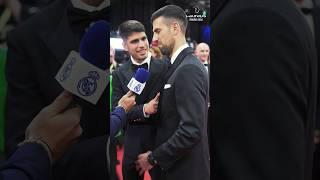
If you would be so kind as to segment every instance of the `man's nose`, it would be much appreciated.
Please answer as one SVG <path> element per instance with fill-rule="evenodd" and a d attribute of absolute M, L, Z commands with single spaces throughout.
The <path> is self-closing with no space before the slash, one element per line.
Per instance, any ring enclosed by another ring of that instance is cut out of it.
<path fill-rule="evenodd" d="M 158 44 L 158 36 L 155 34 L 153 34 L 152 42 L 157 42 Z"/>
<path fill-rule="evenodd" d="M 144 46 L 145 44 L 144 40 L 139 40 L 138 45 L 140 47 Z"/>

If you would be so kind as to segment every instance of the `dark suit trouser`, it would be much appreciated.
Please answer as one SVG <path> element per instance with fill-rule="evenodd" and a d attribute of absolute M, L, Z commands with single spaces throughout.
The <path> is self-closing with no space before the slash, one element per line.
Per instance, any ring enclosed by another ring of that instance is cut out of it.
<path fill-rule="evenodd" d="M 136 167 L 132 167 L 130 164 L 130 166 L 126 165 L 123 164 L 122 171 L 123 169 L 123 179 L 126 180 L 143 180 L 144 178 L 144 176 L 139 176 L 139 172 L 134 168 Z"/>
<path fill-rule="evenodd" d="M 320 144 L 316 144 L 315 147 L 314 155 L 313 170 L 313 180 L 319 180 L 320 178 Z"/>
<path fill-rule="evenodd" d="M 143 176 L 139 176 L 139 171 L 136 170 L 135 163 L 136 158 L 132 158 L 134 157 L 138 157 L 139 154 L 147 152 L 148 150 L 152 150 L 153 145 L 154 129 L 150 127 L 152 126 L 146 125 L 139 125 L 135 126 L 131 126 L 131 127 L 126 129 L 125 136 L 125 141 L 124 146 L 125 150 L 124 153 L 123 166 L 122 168 L 124 180 L 143 180 Z"/>

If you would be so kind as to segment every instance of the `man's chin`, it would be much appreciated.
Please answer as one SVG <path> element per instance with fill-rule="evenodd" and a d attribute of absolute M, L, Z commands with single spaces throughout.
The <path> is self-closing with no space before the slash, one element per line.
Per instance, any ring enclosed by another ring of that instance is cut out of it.
<path fill-rule="evenodd" d="M 147 58 L 147 54 L 146 56 L 140 56 L 138 59 L 142 61 L 146 59 Z"/>
<path fill-rule="evenodd" d="M 169 48 L 165 47 L 161 47 L 160 50 L 163 55 L 169 56 L 170 55 L 170 51 Z"/>

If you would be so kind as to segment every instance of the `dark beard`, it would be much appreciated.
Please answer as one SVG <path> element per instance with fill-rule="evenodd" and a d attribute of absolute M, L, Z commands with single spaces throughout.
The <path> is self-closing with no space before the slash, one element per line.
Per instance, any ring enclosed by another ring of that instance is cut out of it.
<path fill-rule="evenodd" d="M 174 43 L 173 43 L 168 46 L 164 46 L 160 48 L 160 50 L 162 54 L 167 56 L 171 58 L 172 52 L 174 47 Z"/>
<path fill-rule="evenodd" d="M 171 50 L 167 47 L 164 47 L 160 48 L 161 53 L 164 55 L 168 56 L 168 58 L 171 54 L 172 50 Z"/>

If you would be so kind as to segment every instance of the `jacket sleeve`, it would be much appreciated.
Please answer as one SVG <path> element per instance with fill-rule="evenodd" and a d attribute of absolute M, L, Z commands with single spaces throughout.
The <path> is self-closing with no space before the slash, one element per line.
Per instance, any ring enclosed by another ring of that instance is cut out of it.
<path fill-rule="evenodd" d="M 113 138 L 120 129 L 125 125 L 126 121 L 126 115 L 125 110 L 121 107 L 117 107 L 112 111 L 110 119 L 110 133 L 111 141 Z"/>
<path fill-rule="evenodd" d="M 51 173 L 51 167 L 48 155 L 44 148 L 40 144 L 36 144 L 30 143 L 31 144 L 26 144 L 17 149 L 17 150 L 0 168 L 0 173 L 3 180 L 49 180 Z"/>

